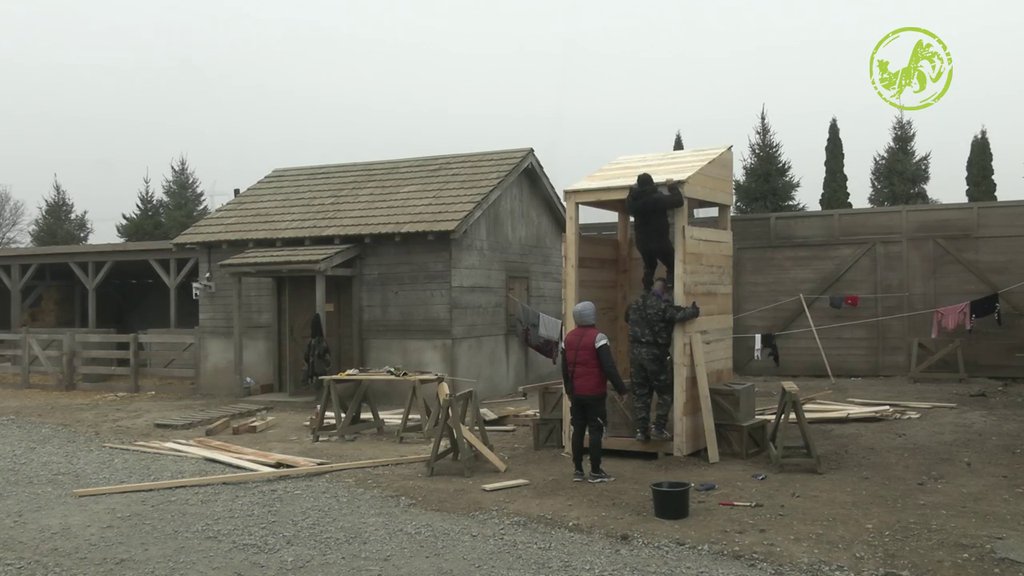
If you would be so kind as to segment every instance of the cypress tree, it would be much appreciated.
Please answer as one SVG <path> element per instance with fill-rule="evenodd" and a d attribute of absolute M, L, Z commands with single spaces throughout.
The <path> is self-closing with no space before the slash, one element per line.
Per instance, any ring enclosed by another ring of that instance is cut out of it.
<path fill-rule="evenodd" d="M 966 180 L 967 186 L 966 195 L 969 202 L 997 201 L 996 184 L 994 180 L 993 158 L 991 148 L 986 129 L 982 127 L 981 132 L 973 137 L 966 166 Z"/>
<path fill-rule="evenodd" d="M 845 156 L 837 120 L 834 116 L 830 121 L 825 149 L 825 173 L 823 181 L 822 194 L 819 202 L 821 210 L 852 208 L 848 187 L 848 179 L 844 170 Z"/>

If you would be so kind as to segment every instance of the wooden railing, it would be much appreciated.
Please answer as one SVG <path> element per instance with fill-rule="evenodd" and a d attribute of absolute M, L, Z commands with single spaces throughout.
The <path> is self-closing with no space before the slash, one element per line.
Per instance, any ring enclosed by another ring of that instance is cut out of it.
<path fill-rule="evenodd" d="M 34 373 L 52 375 L 55 384 L 66 390 L 74 389 L 77 376 L 120 376 L 129 379 L 133 391 L 139 391 L 141 378 L 168 378 L 195 379 L 198 371 L 199 359 L 198 337 L 194 331 L 147 334 L 122 334 L 70 331 L 39 332 L 26 330 L 20 333 L 0 333 L 0 373 L 20 373 L 22 387 L 29 387 Z"/>

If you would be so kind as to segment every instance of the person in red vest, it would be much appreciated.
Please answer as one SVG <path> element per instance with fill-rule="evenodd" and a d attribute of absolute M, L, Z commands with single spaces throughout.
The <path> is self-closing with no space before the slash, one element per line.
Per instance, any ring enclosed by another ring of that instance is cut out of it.
<path fill-rule="evenodd" d="M 586 301 L 576 305 L 573 310 L 573 318 L 577 326 L 565 336 L 561 346 L 562 376 L 566 394 L 572 404 L 570 409 L 572 432 L 571 445 L 574 470 L 573 481 L 580 482 L 586 478 L 590 483 L 608 482 L 614 479 L 601 468 L 601 442 L 607 420 L 606 400 L 607 396 L 607 384 L 610 380 L 619 396 L 625 396 L 628 391 L 616 368 L 607 336 L 596 329 L 596 307 L 592 302 Z M 582 464 L 584 435 L 588 429 L 590 435 L 589 452 L 591 468 L 589 476 L 585 477 Z"/>

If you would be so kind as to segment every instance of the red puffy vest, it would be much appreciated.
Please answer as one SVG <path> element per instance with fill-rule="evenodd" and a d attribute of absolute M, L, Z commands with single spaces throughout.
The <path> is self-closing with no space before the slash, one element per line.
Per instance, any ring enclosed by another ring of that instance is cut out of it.
<path fill-rule="evenodd" d="M 607 391 L 607 379 L 600 364 L 595 346 L 596 340 L 599 332 L 595 326 L 573 328 L 566 336 L 564 342 L 566 357 L 566 363 L 575 396 L 604 396 Z"/>

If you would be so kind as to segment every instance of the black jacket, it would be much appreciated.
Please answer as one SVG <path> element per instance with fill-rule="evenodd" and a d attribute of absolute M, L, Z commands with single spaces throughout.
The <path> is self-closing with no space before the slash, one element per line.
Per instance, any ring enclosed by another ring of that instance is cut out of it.
<path fill-rule="evenodd" d="M 642 250 L 653 248 L 666 244 L 671 244 L 668 216 L 668 210 L 682 207 L 684 202 L 681 190 L 677 184 L 670 184 L 669 189 L 669 194 L 663 194 L 655 187 L 640 188 L 635 185 L 631 187 L 626 200 L 626 207 L 629 214 L 634 217 L 637 249 Z"/>

